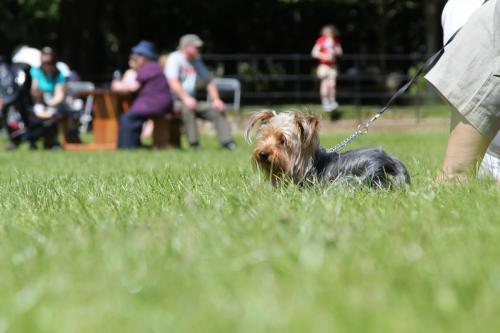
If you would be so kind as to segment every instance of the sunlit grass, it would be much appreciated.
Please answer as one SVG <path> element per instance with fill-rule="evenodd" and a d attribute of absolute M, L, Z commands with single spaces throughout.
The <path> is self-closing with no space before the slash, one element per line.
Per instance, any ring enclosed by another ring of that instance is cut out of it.
<path fill-rule="evenodd" d="M 214 140 L 204 140 L 207 149 L 199 153 L 184 151 L 154 151 L 95 153 L 40 152 L 0 152 L 0 332 L 362 332 L 497 332 L 500 325 L 500 248 L 499 187 L 490 181 L 473 181 L 464 185 L 435 186 L 433 181 L 442 157 L 447 134 L 444 130 L 370 134 L 357 145 L 380 145 L 406 162 L 413 177 L 413 186 L 392 192 L 356 191 L 330 187 L 303 189 L 292 187 L 274 189 L 252 170 L 249 161 L 250 148 L 240 142 L 242 148 L 234 154 L 219 150 Z M 323 142 L 327 147 L 336 143 L 343 135 L 324 135 Z"/>

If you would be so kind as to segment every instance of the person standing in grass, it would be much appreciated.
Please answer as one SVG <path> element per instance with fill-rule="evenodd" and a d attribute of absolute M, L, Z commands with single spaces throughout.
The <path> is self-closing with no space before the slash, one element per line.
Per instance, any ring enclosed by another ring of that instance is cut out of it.
<path fill-rule="evenodd" d="M 449 0 L 443 12 L 443 26 L 446 43 L 462 26 L 462 29 L 447 47 L 443 56 L 431 71 L 427 74 L 426 78 L 431 84 L 452 107 L 451 126 L 451 131 L 443 165 L 441 180 L 449 180 L 460 181 L 468 178 L 485 156 L 489 146 L 490 150 L 486 158 L 486 163 L 495 165 L 498 171 L 500 152 L 495 142 L 491 145 L 500 128 L 500 0 Z"/>
<path fill-rule="evenodd" d="M 334 25 L 327 25 L 322 28 L 321 35 L 317 40 L 312 50 L 311 55 L 320 62 L 317 71 L 317 77 L 321 80 L 320 89 L 320 93 L 323 109 L 327 112 L 332 112 L 338 108 L 338 104 L 336 97 L 337 76 L 338 76 L 336 61 L 344 53 L 341 45 L 338 31 Z"/>
<path fill-rule="evenodd" d="M 179 44 L 178 50 L 169 55 L 165 69 L 165 74 L 174 93 L 176 98 L 176 108 L 181 110 L 188 141 L 192 149 L 196 150 L 199 149 L 199 136 L 196 119 L 200 118 L 214 122 L 219 139 L 219 141 L 223 148 L 230 150 L 237 149 L 231 134 L 231 130 L 225 114 L 225 104 L 221 99 L 217 88 L 200 56 L 200 50 L 203 45 L 202 40 L 196 35 L 189 34 L 182 37 Z M 197 84 L 201 82 L 204 84 L 208 94 L 211 97 L 212 103 L 205 103 L 199 102 L 196 98 L 196 92 Z"/>
<path fill-rule="evenodd" d="M 484 2 L 484 0 L 449 0 L 443 11 L 442 20 L 444 43 L 445 45 L 451 38 L 462 26 L 466 24 L 469 19 L 474 13 Z M 479 172 L 481 176 L 493 177 L 500 183 L 500 133 L 498 133 L 493 141 L 490 145 L 481 164 Z"/>
<path fill-rule="evenodd" d="M 114 91 L 118 91 L 135 93 L 136 95 L 129 112 L 123 114 L 120 119 L 119 140 L 118 145 L 120 149 L 132 149 L 140 147 L 140 138 L 143 125 L 146 120 L 163 116 L 169 112 L 172 112 L 172 98 L 168 83 L 163 73 L 163 70 L 157 61 L 158 56 L 154 44 L 148 41 L 142 41 L 132 49 L 130 65 L 136 72 L 136 77 L 130 81 L 113 81 L 112 88 Z"/>

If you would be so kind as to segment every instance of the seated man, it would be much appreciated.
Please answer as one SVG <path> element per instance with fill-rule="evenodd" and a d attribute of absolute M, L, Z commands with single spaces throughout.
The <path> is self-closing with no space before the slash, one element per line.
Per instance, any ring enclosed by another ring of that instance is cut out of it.
<path fill-rule="evenodd" d="M 112 86 L 113 91 L 132 92 L 137 93 L 129 112 L 122 115 L 120 120 L 119 141 L 118 145 L 120 149 L 132 149 L 140 147 L 140 139 L 142 127 L 144 122 L 149 119 L 162 116 L 172 111 L 172 98 L 168 84 L 161 67 L 156 60 L 158 57 L 153 43 L 146 41 L 141 41 L 138 45 L 133 48 L 131 58 L 134 60 L 129 63 L 137 73 L 135 80 L 127 81 L 113 81 Z"/>
<path fill-rule="evenodd" d="M 231 130 L 224 112 L 225 106 L 219 95 L 217 88 L 212 81 L 208 71 L 200 57 L 200 49 L 203 43 L 199 37 L 195 35 L 186 35 L 181 38 L 179 46 L 179 50 L 171 54 L 167 61 L 165 72 L 176 99 L 176 108 L 180 106 L 189 144 L 194 149 L 199 149 L 199 136 L 195 118 L 200 118 L 212 121 L 215 125 L 220 143 L 225 149 L 234 150 L 236 146 L 231 135 Z M 212 100 L 211 106 L 206 103 L 201 103 L 196 100 L 196 86 L 198 77 L 203 79 L 206 84 L 206 89 Z"/>

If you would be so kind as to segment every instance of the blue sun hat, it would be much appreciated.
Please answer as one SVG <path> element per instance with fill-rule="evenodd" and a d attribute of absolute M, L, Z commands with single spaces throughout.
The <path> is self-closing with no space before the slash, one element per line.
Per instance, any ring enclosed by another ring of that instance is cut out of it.
<path fill-rule="evenodd" d="M 149 41 L 143 40 L 142 40 L 135 46 L 131 50 L 133 54 L 137 54 L 142 55 L 146 57 L 151 60 L 155 60 L 158 59 L 158 54 L 155 47 L 154 43 Z"/>

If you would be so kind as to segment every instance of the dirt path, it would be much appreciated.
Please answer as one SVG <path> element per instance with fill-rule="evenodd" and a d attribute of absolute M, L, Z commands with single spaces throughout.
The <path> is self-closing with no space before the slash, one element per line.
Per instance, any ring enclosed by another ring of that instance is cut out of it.
<path fill-rule="evenodd" d="M 421 129 L 446 129 L 449 125 L 449 120 L 444 118 L 430 118 L 422 119 L 417 123 L 416 118 L 401 118 L 395 119 L 385 118 L 387 119 L 380 118 L 369 131 L 392 131 L 390 130 L 399 131 Z M 326 131 L 348 131 L 353 130 L 358 126 L 359 122 L 358 120 L 339 120 L 341 121 L 333 122 L 323 121 L 321 124 L 321 128 Z"/>
<path fill-rule="evenodd" d="M 449 125 L 449 119 L 443 118 L 422 118 L 418 124 L 416 118 L 380 118 L 373 126 L 370 130 L 374 132 L 395 131 L 399 131 L 423 129 L 434 129 L 438 130 L 443 129 L 447 129 Z M 358 119 L 351 119 L 332 122 L 324 118 L 321 123 L 321 131 L 330 132 L 340 131 L 341 132 L 346 132 L 355 130 L 359 123 Z M 233 118 L 233 123 L 237 124 L 238 130 L 243 130 L 248 121 L 248 117 L 244 117 L 240 118 Z M 206 129 L 206 126 L 202 126 Z"/>

